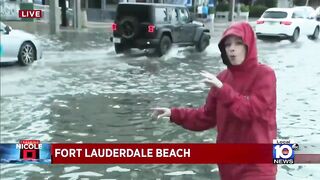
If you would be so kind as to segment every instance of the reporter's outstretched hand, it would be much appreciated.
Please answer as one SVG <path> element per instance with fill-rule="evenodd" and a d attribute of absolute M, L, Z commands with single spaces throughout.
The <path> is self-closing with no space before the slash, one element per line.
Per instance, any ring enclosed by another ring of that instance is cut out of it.
<path fill-rule="evenodd" d="M 154 111 L 153 112 L 151 116 L 152 118 L 156 118 L 159 119 L 165 117 L 169 117 L 170 119 L 171 113 L 171 109 L 167 108 L 162 108 L 158 107 L 160 108 L 152 108 L 150 109 Z"/>

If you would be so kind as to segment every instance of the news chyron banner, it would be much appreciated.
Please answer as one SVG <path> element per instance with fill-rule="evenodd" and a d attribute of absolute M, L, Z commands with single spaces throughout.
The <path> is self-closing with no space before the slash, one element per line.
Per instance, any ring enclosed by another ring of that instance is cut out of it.
<path fill-rule="evenodd" d="M 21 140 L 15 144 L 0 144 L 0 157 L 1 163 L 27 163 L 50 164 L 224 164 L 254 164 L 258 163 L 277 164 L 283 164 L 304 163 L 303 158 L 297 161 L 295 151 L 299 149 L 299 145 L 290 140 L 274 140 L 273 144 L 203 144 L 189 143 L 191 144 L 165 143 L 150 144 L 142 143 L 114 143 L 110 144 L 102 143 L 71 144 L 59 143 L 42 143 L 38 140 Z M 320 163 L 320 155 L 316 156 L 313 155 L 310 159 L 314 160 L 318 158 L 315 163 Z"/>

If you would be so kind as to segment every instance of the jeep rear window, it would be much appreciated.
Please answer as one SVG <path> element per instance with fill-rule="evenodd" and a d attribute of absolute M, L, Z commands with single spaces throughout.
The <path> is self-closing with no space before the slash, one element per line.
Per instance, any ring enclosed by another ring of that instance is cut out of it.
<path fill-rule="evenodd" d="M 263 18 L 272 18 L 277 19 L 286 18 L 288 14 L 286 13 L 288 12 L 276 11 L 267 11 L 263 14 Z"/>
<path fill-rule="evenodd" d="M 116 19 L 118 20 L 125 16 L 130 16 L 138 18 L 139 21 L 142 22 L 151 22 L 151 18 L 152 18 L 150 14 L 151 14 L 150 9 L 151 9 L 150 6 L 144 5 L 134 5 L 130 4 L 126 5 L 127 4 L 120 4 L 122 5 L 118 5 L 117 12 L 117 14 Z"/>

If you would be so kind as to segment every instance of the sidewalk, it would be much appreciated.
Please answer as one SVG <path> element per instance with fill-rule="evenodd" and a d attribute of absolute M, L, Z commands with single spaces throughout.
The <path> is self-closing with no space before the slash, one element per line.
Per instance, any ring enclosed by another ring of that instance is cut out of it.
<path fill-rule="evenodd" d="M 210 30 L 211 38 L 212 36 L 211 41 L 219 41 L 225 29 L 230 26 L 233 22 L 236 22 L 245 21 L 245 19 L 236 19 L 232 22 L 229 22 L 227 18 L 218 18 L 213 20 L 215 21 L 213 23 L 211 19 L 196 19 L 194 20 L 200 22 L 204 23 L 205 27 L 206 27 Z M 248 21 L 249 24 L 255 29 L 256 22 L 257 18 L 249 18 Z"/>
<path fill-rule="evenodd" d="M 87 28 L 109 28 L 110 32 L 112 30 L 111 27 L 113 22 L 111 20 L 108 22 L 98 22 L 88 21 L 87 24 Z"/>
<path fill-rule="evenodd" d="M 92 29 L 99 28 L 104 28 L 108 31 L 112 32 L 111 26 L 113 22 L 111 20 L 108 22 L 96 22 L 88 21 L 87 24 L 87 28 L 89 29 L 94 28 Z M 224 18 L 214 19 L 214 28 L 226 28 L 233 22 L 230 22 L 226 19 Z M 205 19 L 207 20 L 201 19 L 194 19 L 197 21 L 201 22 L 205 24 L 205 26 L 209 26 L 208 27 L 212 26 L 211 21 L 210 19 Z M 257 18 L 249 18 L 249 24 L 254 28 Z M 234 23 L 235 22 L 240 21 L 244 21 L 244 19 L 235 19 Z"/>
<path fill-rule="evenodd" d="M 234 19 L 234 21 L 232 22 L 228 21 L 228 19 L 226 18 L 217 18 L 215 19 L 214 20 L 214 27 L 223 28 L 227 28 L 231 23 L 235 22 L 246 21 L 245 19 Z M 211 26 L 212 20 L 210 19 L 197 19 L 195 20 L 203 23 L 206 25 Z M 248 22 L 254 29 L 256 22 L 256 20 L 259 18 L 250 18 L 249 17 Z"/>
<path fill-rule="evenodd" d="M 60 27 L 60 32 L 91 33 L 99 32 L 108 34 L 112 33 L 112 27 L 113 20 L 108 20 L 110 21 L 102 22 L 98 22 L 88 21 L 83 28 L 79 29 L 75 29 L 71 26 L 67 27 Z M 13 27 L 11 28 L 23 30 L 29 32 L 33 34 L 50 34 L 50 30 L 49 25 L 48 23 L 34 22 L 11 21 L 10 21 L 5 21 L 4 23 L 11 26 Z M 230 22 L 225 18 L 220 19 L 219 17 L 219 19 L 215 19 L 213 25 L 211 20 L 209 19 L 195 19 L 195 21 L 198 21 L 204 23 L 206 27 L 208 27 L 212 33 L 213 32 L 222 31 L 228 27 L 232 22 Z M 254 29 L 256 18 L 249 18 L 249 22 L 253 27 Z M 235 22 L 238 21 L 242 21 L 236 19 Z M 211 35 L 218 35 L 215 33 Z"/>

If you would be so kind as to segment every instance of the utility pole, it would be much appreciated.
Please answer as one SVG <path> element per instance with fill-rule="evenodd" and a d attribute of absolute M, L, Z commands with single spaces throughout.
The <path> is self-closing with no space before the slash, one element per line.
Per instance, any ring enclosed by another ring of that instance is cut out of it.
<path fill-rule="evenodd" d="M 79 0 L 73 0 L 73 25 L 74 29 L 81 29 L 81 1 Z"/>
<path fill-rule="evenodd" d="M 235 4 L 235 0 L 230 0 L 229 7 L 229 21 L 233 21 L 234 19 L 234 14 Z"/>
<path fill-rule="evenodd" d="M 193 13 L 194 11 L 194 17 L 192 18 L 196 19 L 197 17 L 197 7 L 196 3 L 197 5 L 197 0 L 193 0 L 193 5 L 194 9 Z"/>
<path fill-rule="evenodd" d="M 58 15 L 58 1 L 52 0 L 50 1 L 49 2 L 49 16 L 50 32 L 51 34 L 55 34 L 59 32 Z"/>

